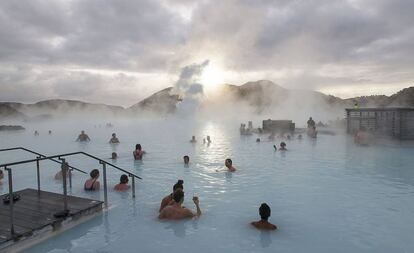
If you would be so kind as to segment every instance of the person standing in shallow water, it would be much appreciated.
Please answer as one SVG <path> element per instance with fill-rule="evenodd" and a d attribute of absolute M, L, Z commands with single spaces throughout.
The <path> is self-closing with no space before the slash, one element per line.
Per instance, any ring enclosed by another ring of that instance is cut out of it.
<path fill-rule="evenodd" d="M 112 137 L 109 142 L 109 143 L 113 144 L 117 144 L 121 142 L 119 140 L 116 136 L 116 133 L 114 133 L 113 132 Z"/>
<path fill-rule="evenodd" d="M 88 135 L 86 134 L 84 130 L 82 130 L 80 135 L 78 137 L 76 141 L 82 142 L 86 142 L 91 140 L 90 139 Z"/>
<path fill-rule="evenodd" d="M 136 144 L 135 151 L 133 151 L 133 155 L 135 160 L 142 160 L 143 156 L 146 152 L 143 150 L 142 151 L 142 147 L 141 144 Z"/>
<path fill-rule="evenodd" d="M 269 206 L 265 203 L 262 203 L 259 209 L 259 214 L 262 220 L 258 221 L 251 222 L 251 225 L 260 230 L 276 230 L 277 228 L 277 226 L 269 222 L 268 223 L 268 218 L 269 218 L 271 214 L 271 210 Z"/>
<path fill-rule="evenodd" d="M 194 196 L 193 201 L 196 207 L 196 213 L 194 213 L 190 210 L 189 209 L 182 206 L 182 204 L 184 201 L 184 194 L 183 190 L 179 189 L 178 189 L 173 193 L 173 197 L 174 203 L 170 204 L 172 205 L 167 206 L 163 209 L 162 210 L 159 215 L 159 219 L 176 220 L 201 216 L 202 212 L 199 206 L 199 201 L 198 197 Z"/>

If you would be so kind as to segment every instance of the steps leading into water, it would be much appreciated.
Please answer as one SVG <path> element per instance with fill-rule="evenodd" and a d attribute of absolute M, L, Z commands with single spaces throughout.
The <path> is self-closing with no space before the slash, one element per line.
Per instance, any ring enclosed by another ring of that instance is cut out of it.
<path fill-rule="evenodd" d="M 10 231 L 11 226 L 10 221 L 10 205 L 3 202 L 3 200 L 8 194 L 0 196 L 0 252 L 14 251 L 14 252 L 31 246 L 83 222 L 95 216 L 101 212 L 103 207 L 103 202 L 101 201 L 73 196 L 67 196 L 68 215 L 65 217 L 55 217 L 55 214 L 64 210 L 64 195 L 45 191 L 40 191 L 28 188 L 14 193 L 19 195 L 20 199 L 14 203 L 13 209 L 14 217 L 14 227 L 15 233 L 13 237 Z"/>

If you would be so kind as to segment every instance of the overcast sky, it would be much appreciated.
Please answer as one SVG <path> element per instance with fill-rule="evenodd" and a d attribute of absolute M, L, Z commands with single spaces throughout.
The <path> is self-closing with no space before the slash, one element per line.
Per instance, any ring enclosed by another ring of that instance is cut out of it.
<path fill-rule="evenodd" d="M 326 0 L 213 0 L 209 1 L 171 0 L 2 0 L 0 4 L 0 101 L 34 102 L 54 98 L 77 99 L 87 101 L 129 106 L 159 89 L 173 85 L 179 76 L 180 70 L 184 66 L 209 60 L 211 80 L 236 84 L 262 79 L 268 79 L 286 88 L 317 90 L 342 97 L 370 94 L 390 94 L 413 84 L 414 70 L 414 0 L 350 0 L 346 1 Z"/>

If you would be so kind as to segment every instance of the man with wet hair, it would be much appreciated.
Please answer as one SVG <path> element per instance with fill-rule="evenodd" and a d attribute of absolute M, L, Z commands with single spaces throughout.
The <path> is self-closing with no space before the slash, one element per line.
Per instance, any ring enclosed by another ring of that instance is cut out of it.
<path fill-rule="evenodd" d="M 225 161 L 225 166 L 227 167 L 230 172 L 235 172 L 236 170 L 236 169 L 234 166 L 233 168 L 232 161 L 230 158 L 227 158 Z"/>
<path fill-rule="evenodd" d="M 173 193 L 173 197 L 174 203 L 171 205 L 167 206 L 161 211 L 159 215 L 159 219 L 177 220 L 182 219 L 195 217 L 199 217 L 202 214 L 199 205 L 199 201 L 198 197 L 194 196 L 193 201 L 195 205 L 197 210 L 195 214 L 190 210 L 188 208 L 182 207 L 182 203 L 184 202 L 184 193 L 182 189 L 178 189 Z"/>
<path fill-rule="evenodd" d="M 259 209 L 259 214 L 262 220 L 258 221 L 251 222 L 251 225 L 260 230 L 276 230 L 277 228 L 277 226 L 269 222 L 268 223 L 268 219 L 271 215 L 271 210 L 269 206 L 265 203 L 262 203 Z"/>
<path fill-rule="evenodd" d="M 183 185 L 184 181 L 182 180 L 178 180 L 176 184 L 174 184 L 173 188 L 173 192 L 167 196 L 163 198 L 163 199 L 160 205 L 159 212 L 160 212 L 167 206 L 173 204 L 173 195 L 176 190 L 179 189 L 183 190 Z"/>

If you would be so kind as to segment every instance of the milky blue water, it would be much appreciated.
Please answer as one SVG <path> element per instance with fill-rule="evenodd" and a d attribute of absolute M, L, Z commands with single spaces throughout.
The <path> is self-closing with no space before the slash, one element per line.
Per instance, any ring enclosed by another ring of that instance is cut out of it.
<path fill-rule="evenodd" d="M 110 209 L 103 214 L 50 240 L 31 248 L 27 252 L 235 252 L 414 252 L 414 147 L 409 143 L 390 143 L 369 147 L 358 147 L 353 144 L 352 138 L 344 135 L 328 136 L 320 135 L 317 140 L 295 140 L 287 141 L 288 152 L 274 152 L 273 144 L 281 141 L 255 143 L 256 136 L 240 136 L 238 132 L 239 122 L 196 122 L 185 120 L 164 119 L 138 122 L 114 121 L 114 128 L 106 128 L 103 121 L 46 123 L 35 125 L 26 125 L 28 131 L 21 133 L 0 133 L 0 147 L 24 146 L 48 155 L 81 150 L 103 158 L 109 158 L 112 151 L 116 151 L 120 157 L 114 164 L 140 175 L 143 179 L 137 183 L 136 198 L 132 199 L 131 193 L 117 193 L 111 189 L 118 181 L 121 173 L 109 167 Z M 193 195 L 199 196 L 203 214 L 199 219 L 174 222 L 160 222 L 157 218 L 159 205 L 162 198 L 170 193 L 177 179 L 183 179 L 186 197 L 184 205 L 194 210 L 194 205 L 191 200 Z M 36 188 L 35 164 L 12 166 L 15 189 Z M 261 232 L 250 227 L 249 222 L 259 219 L 258 208 L 262 202 L 267 202 L 273 210 L 270 221 L 278 225 L 279 231 Z M 61 192 L 62 186 L 52 178 L 59 166 L 50 162 L 41 162 L 42 190 Z M 83 191 L 83 184 L 87 176 L 75 172 L 71 195 L 103 199 L 103 193 L 87 193 Z M 87 171 L 101 166 L 95 161 L 81 157 L 70 157 L 69 163 Z M 30 154 L 14 151 L 0 154 L 0 163 L 32 158 Z M 147 152 L 142 163 L 133 161 L 132 152 L 136 143 L 141 143 Z M 74 141 L 83 128 L 93 140 L 87 144 L 79 144 Z M 231 174 L 224 171 L 224 159 L 231 157 L 238 172 Z M 107 143 L 112 132 L 117 132 L 121 144 L 112 146 Z M 183 167 L 182 158 L 186 153 L 190 156 L 191 164 L 189 168 Z M 202 144 L 201 138 L 209 134 L 214 142 L 209 146 Z M 196 135 L 200 142 L 193 145 L 188 142 L 192 135 Z M 3 181 L 0 194 L 7 192 L 7 180 Z M 35 129 L 40 130 L 40 137 L 32 136 Z M 54 130 L 51 136 L 45 134 L 48 129 Z"/>

